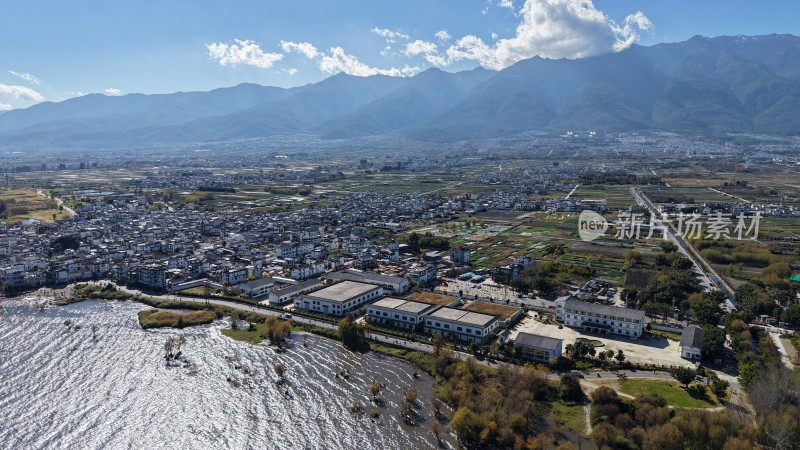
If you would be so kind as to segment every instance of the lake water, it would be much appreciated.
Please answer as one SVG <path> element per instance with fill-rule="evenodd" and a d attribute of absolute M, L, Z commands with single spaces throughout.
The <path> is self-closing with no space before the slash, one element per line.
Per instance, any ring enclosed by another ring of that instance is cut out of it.
<path fill-rule="evenodd" d="M 337 342 L 311 335 L 292 334 L 294 343 L 285 353 L 276 353 L 271 347 L 252 345 L 228 339 L 219 332 L 226 322 L 180 330 L 142 331 L 135 313 L 147 307 L 129 302 L 89 301 L 62 307 L 36 308 L 37 298 L 0 300 L 0 446 L 5 449 L 63 448 L 79 449 L 166 448 L 195 449 L 402 449 L 438 447 L 431 427 L 433 387 L 429 376 L 413 377 L 414 368 L 400 360 L 371 353 L 363 355 L 347 351 Z M 371 397 L 368 386 L 374 379 L 387 385 L 381 394 L 385 401 L 379 420 L 373 421 L 367 415 L 355 416 L 348 412 L 354 400 L 359 399 L 369 412 Z M 182 351 L 195 367 L 167 367 L 163 358 L 165 338 L 182 333 L 188 339 Z M 416 426 L 406 426 L 399 417 L 405 388 L 419 391 L 418 411 L 424 422 Z M 291 387 L 277 387 L 273 368 L 276 362 L 285 363 Z M 76 331 L 64 325 L 65 319 L 82 327 Z M 346 380 L 334 375 L 346 369 L 351 376 Z M 453 436 L 448 436 L 447 448 L 453 446 Z M 92 325 L 100 327 L 93 339 Z"/>

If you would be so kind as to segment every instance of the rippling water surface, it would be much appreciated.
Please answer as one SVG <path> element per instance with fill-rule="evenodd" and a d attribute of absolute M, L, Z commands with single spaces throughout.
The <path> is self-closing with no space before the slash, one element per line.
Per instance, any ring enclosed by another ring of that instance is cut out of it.
<path fill-rule="evenodd" d="M 399 360 L 371 353 L 364 355 L 350 353 L 337 342 L 307 334 L 307 347 L 302 345 L 304 335 L 292 334 L 295 344 L 282 355 L 265 346 L 256 346 L 227 339 L 219 333 L 225 322 L 182 330 L 143 331 L 137 323 L 136 312 L 147 307 L 129 302 L 92 301 L 38 311 L 35 298 L 13 300 L 0 300 L 3 310 L 0 316 L 0 449 L 55 448 L 170 448 L 193 449 L 226 448 L 391 449 L 436 448 L 436 442 L 430 424 L 434 420 L 430 404 L 433 393 L 431 377 L 413 378 L 414 368 Z M 349 408 L 357 398 L 369 409 L 371 397 L 367 386 L 375 379 L 387 385 L 381 395 L 386 401 L 378 420 L 350 415 Z M 188 338 L 183 353 L 197 368 L 167 367 L 163 358 L 165 338 L 182 333 Z M 398 415 L 403 399 L 403 390 L 414 387 L 419 393 L 419 411 L 425 422 L 411 428 L 401 422 Z M 278 361 L 285 363 L 291 387 L 276 387 L 273 366 Z M 350 374 L 348 381 L 334 375 L 346 368 Z M 73 331 L 63 324 L 68 319 L 82 328 Z M 100 327 L 93 339 L 92 324 Z"/>

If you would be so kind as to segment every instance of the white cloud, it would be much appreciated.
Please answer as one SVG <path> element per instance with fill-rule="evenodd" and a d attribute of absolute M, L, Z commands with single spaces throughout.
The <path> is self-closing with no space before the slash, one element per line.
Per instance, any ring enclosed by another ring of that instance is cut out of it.
<path fill-rule="evenodd" d="M 622 26 L 613 25 L 613 31 L 621 38 L 614 44 L 614 50 L 619 51 L 624 50 L 637 41 L 639 37 L 638 31 L 642 30 L 649 31 L 653 30 L 653 24 L 640 10 L 634 14 L 628 15 L 625 20 Z"/>
<path fill-rule="evenodd" d="M 515 8 L 512 0 L 499 0 L 498 5 L 499 7 L 504 8 L 510 9 L 511 11 L 515 11 Z"/>
<path fill-rule="evenodd" d="M 316 58 L 320 54 L 316 47 L 311 44 L 307 42 L 298 43 L 287 41 L 281 40 L 281 46 L 282 50 L 286 52 L 295 52 L 300 53 L 310 59 Z"/>
<path fill-rule="evenodd" d="M 73 92 L 69 92 L 69 94 L 75 97 L 78 97 L 83 96 L 88 94 L 78 91 L 71 91 Z"/>
<path fill-rule="evenodd" d="M 320 70 L 327 73 L 332 73 L 343 72 L 349 75 L 360 76 L 383 75 L 397 77 L 413 76 L 421 70 L 419 67 L 410 67 L 382 69 L 371 67 L 361 62 L 354 56 L 348 54 L 340 47 L 332 47 L 329 52 L 322 55 L 318 62 Z"/>
<path fill-rule="evenodd" d="M 385 38 L 388 43 L 393 43 L 400 39 L 409 39 L 409 36 L 400 32 L 393 31 L 388 29 L 382 29 L 374 27 L 371 32 Z"/>
<path fill-rule="evenodd" d="M 447 49 L 448 62 L 466 59 L 478 61 L 484 67 L 498 70 L 509 66 L 521 60 L 537 56 L 548 58 L 580 58 L 625 49 L 638 40 L 638 32 L 642 30 L 651 30 L 653 25 L 643 13 L 639 12 L 628 16 L 621 26 L 612 21 L 606 14 L 596 8 L 591 0 L 526 0 L 518 13 L 521 19 L 517 26 L 515 36 L 508 39 L 501 39 L 492 45 L 473 35 L 464 36 Z"/>
<path fill-rule="evenodd" d="M 447 59 L 439 53 L 438 46 L 431 42 L 420 40 L 416 40 L 407 44 L 404 51 L 404 55 L 412 57 L 422 55 L 428 63 L 438 66 L 444 66 L 448 64 Z"/>
<path fill-rule="evenodd" d="M 121 90 L 116 88 L 107 88 L 103 91 L 106 95 L 111 96 L 120 96 L 123 94 Z"/>
<path fill-rule="evenodd" d="M 439 41 L 443 43 L 448 41 L 451 39 L 451 35 L 445 30 L 441 30 L 437 32 L 436 31 L 435 36 Z"/>
<path fill-rule="evenodd" d="M 334 73 L 343 72 L 350 75 L 360 76 L 381 75 L 393 76 L 397 77 L 402 76 L 412 76 L 422 70 L 418 67 L 410 67 L 381 69 L 373 67 L 359 61 L 357 57 L 347 54 L 342 47 L 333 47 L 327 52 L 319 50 L 311 44 L 306 42 L 298 43 L 287 41 L 281 41 L 281 48 L 287 52 L 295 52 L 303 55 L 308 59 L 316 61 L 320 70 L 326 73 Z"/>
<path fill-rule="evenodd" d="M 298 69 L 294 68 L 289 68 L 285 71 L 291 76 L 293 76 L 297 74 L 298 73 Z"/>
<path fill-rule="evenodd" d="M 284 55 L 280 53 L 266 53 L 261 49 L 259 44 L 250 40 L 244 40 L 234 39 L 235 43 L 230 45 L 222 43 L 217 43 L 207 44 L 208 54 L 210 58 L 216 60 L 222 65 L 232 65 L 243 64 L 255 66 L 261 68 L 270 68 L 276 62 L 282 59 Z"/>
<path fill-rule="evenodd" d="M 497 40 L 499 36 L 497 33 L 491 33 L 491 37 L 493 40 Z"/>
<path fill-rule="evenodd" d="M 18 99 L 34 101 L 39 102 L 44 100 L 44 97 L 39 93 L 27 87 L 20 86 L 0 84 L 0 93 L 10 95 Z"/>
<path fill-rule="evenodd" d="M 12 75 L 16 76 L 30 83 L 37 85 L 41 84 L 41 79 L 29 73 L 24 72 L 22 73 L 18 73 L 14 71 L 10 70 L 7 71 Z"/>
<path fill-rule="evenodd" d="M 4 103 L 0 103 L 0 111 L 9 111 L 13 109 L 12 105 Z"/>

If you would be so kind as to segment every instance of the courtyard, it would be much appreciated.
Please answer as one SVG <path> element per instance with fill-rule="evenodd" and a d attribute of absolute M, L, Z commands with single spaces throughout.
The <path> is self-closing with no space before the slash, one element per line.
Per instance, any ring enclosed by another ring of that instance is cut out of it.
<path fill-rule="evenodd" d="M 568 344 L 573 344 L 577 338 L 583 338 L 600 340 L 604 345 L 597 350 L 623 350 L 627 360 L 636 363 L 651 364 L 667 366 L 679 366 L 694 367 L 693 363 L 680 357 L 678 343 L 667 339 L 652 339 L 643 338 L 636 340 L 614 335 L 585 333 L 579 330 L 565 326 L 561 328 L 556 325 L 545 324 L 540 322 L 533 317 L 532 312 L 510 331 L 509 338 L 514 339 L 519 332 L 523 332 L 562 339 L 564 348 Z"/>

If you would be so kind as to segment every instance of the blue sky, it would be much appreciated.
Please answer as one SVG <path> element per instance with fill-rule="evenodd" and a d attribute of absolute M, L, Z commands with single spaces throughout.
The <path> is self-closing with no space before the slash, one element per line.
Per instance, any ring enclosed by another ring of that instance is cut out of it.
<path fill-rule="evenodd" d="M 406 77 L 433 66 L 452 71 L 482 66 L 497 70 L 531 56 L 576 58 L 623 49 L 635 42 L 643 45 L 681 41 L 698 34 L 707 36 L 782 33 L 800 34 L 800 2 L 785 0 L 762 2 L 738 0 L 543 0 L 413 0 L 394 1 L 332 0 L 254 1 L 161 0 L 157 1 L 13 0 L 4 2 L 0 30 L 0 109 L 26 107 L 44 100 L 57 101 L 88 93 L 124 94 L 206 90 L 247 82 L 288 87 L 318 81 L 340 71 L 358 75 L 381 73 Z"/>

